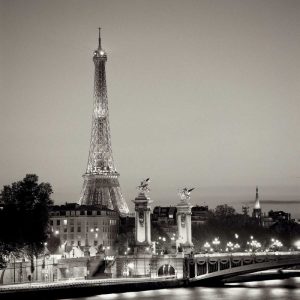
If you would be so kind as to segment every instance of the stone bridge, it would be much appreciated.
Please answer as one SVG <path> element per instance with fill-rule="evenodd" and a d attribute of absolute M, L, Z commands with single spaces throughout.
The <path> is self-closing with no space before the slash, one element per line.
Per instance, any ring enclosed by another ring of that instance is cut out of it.
<path fill-rule="evenodd" d="M 293 266 L 300 265 L 300 252 L 275 252 L 270 253 L 264 252 L 258 253 L 238 253 L 226 254 L 222 253 L 218 254 L 212 254 L 196 255 L 186 259 L 186 266 L 187 276 L 191 285 L 195 285 L 203 283 L 203 282 L 216 281 L 235 276 L 264 270 L 280 268 L 288 268 Z"/>

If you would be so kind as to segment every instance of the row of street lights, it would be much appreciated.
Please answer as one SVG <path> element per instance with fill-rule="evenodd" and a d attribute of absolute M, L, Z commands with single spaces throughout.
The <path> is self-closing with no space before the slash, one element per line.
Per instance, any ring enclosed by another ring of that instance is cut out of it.
<path fill-rule="evenodd" d="M 210 244 L 207 240 L 204 244 L 203 247 L 206 253 L 207 252 L 224 252 L 222 251 L 224 250 L 220 249 L 221 242 L 219 238 L 220 237 L 215 237 Z M 248 240 L 245 252 L 254 252 L 260 250 L 262 250 L 262 245 L 259 241 L 255 240 L 253 236 L 251 234 L 249 242 Z M 237 241 L 239 237 L 239 236 L 236 232 L 234 236 L 236 240 L 236 242 L 234 243 L 230 241 L 226 243 L 225 252 L 233 252 L 240 251 L 241 246 L 240 245 Z M 269 247 L 264 250 L 267 251 L 276 251 L 281 250 L 279 249 L 283 247 L 283 243 L 276 239 L 272 238 Z M 297 249 L 300 249 L 300 242 L 299 243 L 299 248 Z"/>

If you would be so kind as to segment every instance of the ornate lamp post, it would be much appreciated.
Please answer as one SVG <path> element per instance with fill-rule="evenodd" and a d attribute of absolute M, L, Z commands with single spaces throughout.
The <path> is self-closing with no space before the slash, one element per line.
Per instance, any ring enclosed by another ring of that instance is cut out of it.
<path fill-rule="evenodd" d="M 216 237 L 212 242 L 212 243 L 215 247 L 215 251 L 218 251 L 219 249 L 220 241 L 218 237 Z"/>

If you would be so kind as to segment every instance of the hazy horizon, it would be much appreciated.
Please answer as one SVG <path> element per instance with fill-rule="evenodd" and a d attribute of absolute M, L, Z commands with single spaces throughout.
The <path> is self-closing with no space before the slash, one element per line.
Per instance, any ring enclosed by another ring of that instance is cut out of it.
<path fill-rule="evenodd" d="M 292 217 L 300 217 L 300 141 L 299 137 L 300 119 L 300 28 L 300 2 L 289 0 L 244 1 L 238 0 L 180 1 L 174 0 L 128 1 L 32 1 L 0 0 L 0 95 L 1 99 L 0 122 L 1 149 L 0 166 L 0 186 L 22 179 L 27 173 L 36 173 L 42 181 L 50 181 L 55 191 L 53 198 L 56 203 L 78 202 L 83 182 L 82 175 L 86 169 L 91 129 L 94 67 L 91 54 L 97 46 L 97 28 L 102 26 L 102 44 L 108 55 L 106 67 L 112 146 L 115 164 L 120 174 L 120 184 L 125 198 L 132 211 L 132 200 L 137 194 L 136 188 L 142 178 L 151 177 L 151 197 L 154 201 L 153 205 L 173 205 L 179 201 L 177 190 L 183 186 L 196 187 L 192 195 L 192 203 L 211 207 L 225 203 L 232 205 L 240 212 L 242 205 L 254 203 L 256 186 L 258 184 L 263 211 L 279 209 L 292 213 Z"/>

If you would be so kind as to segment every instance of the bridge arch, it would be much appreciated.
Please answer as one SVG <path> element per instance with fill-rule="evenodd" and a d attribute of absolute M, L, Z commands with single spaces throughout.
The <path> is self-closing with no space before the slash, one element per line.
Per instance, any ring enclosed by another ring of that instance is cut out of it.
<path fill-rule="evenodd" d="M 237 253 L 229 255 L 219 255 L 199 256 L 188 258 L 188 265 L 189 282 L 195 284 L 199 281 L 208 280 L 223 280 L 235 276 L 264 270 L 300 265 L 300 252 L 284 252 L 268 253 L 262 252 L 264 253 L 251 253 L 247 254 L 243 253 Z"/>
<path fill-rule="evenodd" d="M 169 264 L 165 264 L 161 266 L 160 267 L 158 270 L 158 274 L 157 272 L 158 277 L 163 276 L 175 276 L 176 272 L 175 268 L 171 265 Z"/>

